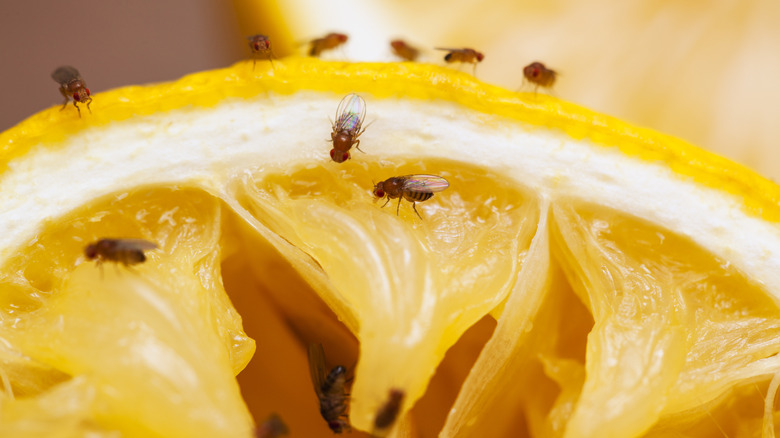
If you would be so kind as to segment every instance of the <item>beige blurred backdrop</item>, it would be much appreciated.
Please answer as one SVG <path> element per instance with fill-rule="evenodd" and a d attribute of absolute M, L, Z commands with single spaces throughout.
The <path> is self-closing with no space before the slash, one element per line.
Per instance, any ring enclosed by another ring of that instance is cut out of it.
<path fill-rule="evenodd" d="M 36 112 L 53 105 L 61 104 L 63 99 L 50 75 L 59 65 L 70 64 L 79 70 L 92 93 L 126 85 L 173 80 L 190 72 L 226 66 L 246 56 L 244 37 L 240 34 L 231 2 L 215 0 L 139 0 L 127 1 L 75 0 L 0 0 L 0 80 L 3 96 L 0 112 L 0 131 L 5 130 Z"/>
<path fill-rule="evenodd" d="M 0 48 L 4 104 L 0 119 L 0 129 L 6 129 L 36 111 L 62 101 L 49 74 L 59 64 L 70 63 L 80 69 L 93 93 L 117 86 L 175 79 L 189 72 L 224 66 L 248 56 L 243 34 L 261 32 L 256 23 L 279 22 L 296 42 L 331 31 L 343 31 L 352 37 L 347 47 L 334 55 L 337 59 L 390 60 L 389 39 L 400 36 L 427 50 L 425 60 L 441 64 L 441 53 L 430 50 L 436 46 L 477 48 L 485 53 L 485 61 L 477 68 L 478 79 L 512 89 L 520 88 L 522 67 L 533 60 L 541 60 L 562 73 L 553 93 L 560 98 L 681 138 L 752 167 L 767 177 L 780 181 L 780 59 L 780 0 L 647 0 L 626 2 L 617 0 L 416 0 L 232 0 L 170 0 L 166 2 L 37 1 L 13 2 L 6 0 L 0 8 Z"/>

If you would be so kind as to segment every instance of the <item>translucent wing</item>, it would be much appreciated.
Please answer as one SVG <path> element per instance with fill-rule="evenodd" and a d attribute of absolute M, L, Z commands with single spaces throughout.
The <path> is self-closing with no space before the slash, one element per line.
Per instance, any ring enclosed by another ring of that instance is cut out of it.
<path fill-rule="evenodd" d="M 359 131 L 366 116 L 366 105 L 364 99 L 356 94 L 352 93 L 344 97 L 337 108 L 336 122 L 334 124 L 334 131 L 339 132 L 346 131 L 353 135 Z"/>
<path fill-rule="evenodd" d="M 402 177 L 404 180 L 403 189 L 418 192 L 433 193 L 442 191 L 448 188 L 449 184 L 447 180 L 441 177 L 433 175 L 408 175 Z"/>
<path fill-rule="evenodd" d="M 147 240 L 141 239 L 116 239 L 116 245 L 117 249 L 136 250 L 148 250 L 157 249 L 158 245 L 155 243 Z"/>
<path fill-rule="evenodd" d="M 452 52 L 462 52 L 463 50 L 464 49 L 452 48 L 446 48 L 436 47 L 435 50 L 447 51 Z"/>
<path fill-rule="evenodd" d="M 78 70 L 71 66 L 63 66 L 56 69 L 51 75 L 54 80 L 60 84 L 64 85 L 76 79 L 80 79 L 81 78 Z"/>
<path fill-rule="evenodd" d="M 323 384 L 326 371 L 326 367 L 324 350 L 321 344 L 310 344 L 308 350 L 309 368 L 315 391 L 318 396 L 321 394 Z"/>

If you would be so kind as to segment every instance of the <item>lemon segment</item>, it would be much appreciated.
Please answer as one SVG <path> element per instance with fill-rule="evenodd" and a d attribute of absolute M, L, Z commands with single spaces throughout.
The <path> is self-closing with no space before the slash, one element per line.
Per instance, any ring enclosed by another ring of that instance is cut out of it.
<path fill-rule="evenodd" d="M 216 199 L 196 192 L 161 190 L 150 193 L 125 193 L 77 212 L 39 237 L 28 251 L 21 253 L 3 268 L 2 287 L 4 291 L 2 329 L 6 341 L 13 345 L 15 355 L 47 366 L 37 375 L 38 382 L 71 377 L 80 384 L 64 385 L 73 392 L 58 389 L 60 396 L 73 398 L 72 407 L 90 425 L 75 424 L 77 432 L 100 426 L 134 436 L 192 436 L 207 432 L 209 436 L 233 436 L 250 433 L 252 420 L 240 397 L 234 375 L 244 368 L 255 351 L 255 343 L 242 332 L 241 319 L 223 292 L 219 271 L 220 206 Z M 149 253 L 147 262 L 131 269 L 109 264 L 98 268 L 83 260 L 74 270 L 73 263 L 78 260 L 85 244 L 96 235 L 114 236 L 116 232 L 157 242 L 162 248 Z M 37 390 L 12 390 L 8 394 L 23 400 L 40 395 L 39 404 L 27 403 L 30 412 L 18 411 L 18 426 L 35 418 L 48 396 L 45 387 Z M 84 403 L 76 409 L 76 399 Z M 165 403 L 149 403 L 156 399 Z"/>
<path fill-rule="evenodd" d="M 431 376 L 447 350 L 462 333 L 502 301 L 515 279 L 520 253 L 526 250 L 536 215 L 536 204 L 521 192 L 501 183 L 498 175 L 487 174 L 459 163 L 435 160 L 380 166 L 365 160 L 362 164 L 353 161 L 333 170 L 315 167 L 264 176 L 258 184 L 255 200 L 249 208 L 263 224 L 287 224 L 270 228 L 315 258 L 327 273 L 338 295 L 335 308 L 345 308 L 359 324 L 356 333 L 361 342 L 361 358 L 357 366 L 353 397 L 351 420 L 358 428 L 370 430 L 374 416 L 391 388 L 404 389 L 409 406 L 422 395 Z M 394 201 L 383 210 L 370 202 L 371 179 L 412 173 L 439 174 L 461 189 L 456 193 L 445 191 L 416 207 L 424 219 L 417 218 L 410 205 L 399 205 Z M 492 184 L 490 193 L 477 189 Z M 395 211 L 403 212 L 400 220 Z"/>

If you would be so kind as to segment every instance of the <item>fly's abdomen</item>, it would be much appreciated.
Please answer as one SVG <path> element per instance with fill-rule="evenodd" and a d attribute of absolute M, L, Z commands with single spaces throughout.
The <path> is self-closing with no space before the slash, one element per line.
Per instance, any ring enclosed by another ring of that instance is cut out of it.
<path fill-rule="evenodd" d="M 425 201 L 429 199 L 433 196 L 433 193 L 429 192 L 409 191 L 405 191 L 404 194 L 404 198 L 409 201 L 414 202 L 421 202 Z"/>

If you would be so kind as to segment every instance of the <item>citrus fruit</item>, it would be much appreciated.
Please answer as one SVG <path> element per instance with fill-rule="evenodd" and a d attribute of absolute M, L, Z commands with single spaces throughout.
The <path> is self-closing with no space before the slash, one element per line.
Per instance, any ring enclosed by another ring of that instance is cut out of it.
<path fill-rule="evenodd" d="M 294 436 L 329 436 L 311 381 L 306 356 L 309 344 L 322 343 L 328 366 L 343 365 L 352 376 L 349 418 L 356 433 L 403 436 L 538 436 L 595 437 L 750 435 L 773 427 L 773 396 L 767 385 L 780 368 L 779 188 L 747 169 L 682 142 L 546 96 L 515 93 L 481 83 L 469 75 L 430 65 L 351 63 L 289 58 L 194 74 L 173 83 L 123 88 L 94 95 L 90 117 L 52 107 L 0 135 L 1 262 L 0 427 L 4 436 L 251 436 L 255 422 L 278 412 Z M 367 114 L 359 150 L 341 165 L 329 159 L 331 121 L 340 100 L 350 92 L 365 98 Z M 420 174 L 446 178 L 450 187 L 424 202 L 382 205 L 373 201 L 373 184 L 391 177 Z M 128 266 L 87 263 L 83 247 L 101 237 L 142 239 L 158 244 L 144 263 Z M 373 427 L 377 412 L 398 392 L 404 393 L 396 422 L 386 430 Z"/>

